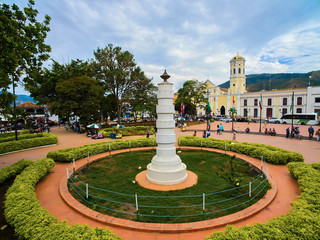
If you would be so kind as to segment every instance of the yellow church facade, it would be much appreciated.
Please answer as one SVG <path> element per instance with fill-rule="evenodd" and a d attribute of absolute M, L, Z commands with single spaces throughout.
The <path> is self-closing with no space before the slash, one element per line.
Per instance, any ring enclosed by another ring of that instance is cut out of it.
<path fill-rule="evenodd" d="M 245 63 L 245 59 L 237 54 L 237 55 L 230 60 L 230 87 L 226 89 L 221 88 L 213 83 L 209 79 L 205 82 L 207 89 L 207 96 L 212 110 L 211 114 L 216 115 L 229 115 L 234 102 L 237 117 L 245 117 L 253 119 L 260 118 L 260 112 L 259 101 L 262 96 L 262 105 L 261 118 L 264 119 L 272 117 L 280 117 L 287 113 L 290 113 L 290 108 L 292 100 L 292 95 L 294 91 L 294 112 L 297 113 L 320 113 L 320 87 L 314 87 L 310 86 L 306 88 L 278 90 L 267 91 L 263 90 L 258 92 L 247 92 L 246 89 Z M 198 115 L 205 115 L 204 109 L 198 109 Z"/>

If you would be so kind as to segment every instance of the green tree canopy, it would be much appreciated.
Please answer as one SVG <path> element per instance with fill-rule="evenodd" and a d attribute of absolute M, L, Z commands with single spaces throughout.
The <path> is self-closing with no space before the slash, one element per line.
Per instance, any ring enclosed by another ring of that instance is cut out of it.
<path fill-rule="evenodd" d="M 122 101 L 129 92 L 132 91 L 139 82 L 143 73 L 139 68 L 137 68 L 132 54 L 127 51 L 122 51 L 120 47 L 114 47 L 110 43 L 106 48 L 102 49 L 99 48 L 94 52 L 95 58 L 94 62 L 95 78 L 99 80 L 105 88 L 106 92 L 114 96 L 117 108 L 117 113 L 118 121 L 120 121 L 122 103 L 125 101 Z"/>
<path fill-rule="evenodd" d="M 66 80 L 62 80 L 57 83 L 56 88 L 57 100 L 52 103 L 52 111 L 60 115 L 70 116 L 71 115 L 79 116 L 81 122 L 86 123 L 90 122 L 99 118 L 98 112 L 101 108 L 101 103 L 104 93 L 104 89 L 100 86 L 96 80 L 87 76 L 83 76 L 79 77 L 72 77 Z"/>
<path fill-rule="evenodd" d="M 47 34 L 50 30 L 49 26 L 50 18 L 47 14 L 43 22 L 38 22 L 37 19 L 38 12 L 34 7 L 35 2 L 33 0 L 29 0 L 28 6 L 23 9 L 23 11 L 15 4 L 10 5 L 2 3 L 0 5 L 0 70 L 0 89 L 2 93 L 6 92 L 10 87 L 11 84 L 17 85 L 16 84 L 22 76 L 26 80 L 32 77 L 33 73 L 41 68 L 43 62 L 49 58 L 50 46 L 44 43 Z M 1 94 L 1 104 L 0 109 L 9 110 L 10 103 L 13 99 L 12 94 Z"/>
<path fill-rule="evenodd" d="M 180 111 L 181 102 L 183 102 L 185 106 L 185 113 L 192 115 L 196 115 L 196 109 L 197 107 L 204 108 L 206 105 L 208 100 L 206 96 L 206 85 L 203 83 L 197 80 L 189 80 L 184 82 L 183 87 L 178 90 L 178 94 L 177 98 L 175 102 L 175 107 L 176 111 Z"/>
<path fill-rule="evenodd" d="M 156 101 L 156 93 L 157 87 L 152 83 L 152 79 L 147 78 L 144 73 L 140 68 L 140 67 L 135 68 L 136 83 L 132 86 L 131 90 L 126 92 L 123 97 L 123 101 L 129 103 L 131 107 L 133 112 L 135 113 L 135 118 L 137 115 L 137 113 L 141 112 L 139 113 L 149 112 L 149 115 L 153 115 L 154 111 L 155 111 Z"/>

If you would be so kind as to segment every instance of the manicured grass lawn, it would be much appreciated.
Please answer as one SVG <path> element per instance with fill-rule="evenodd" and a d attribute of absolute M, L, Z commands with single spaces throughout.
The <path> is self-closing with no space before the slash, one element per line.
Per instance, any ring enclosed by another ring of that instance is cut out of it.
<path fill-rule="evenodd" d="M 199 221 L 203 220 L 203 193 L 206 193 L 205 200 L 206 204 L 205 215 L 205 219 L 217 218 L 226 215 L 239 211 L 257 202 L 266 192 L 269 188 L 269 184 L 258 194 L 266 182 L 257 187 L 265 178 L 257 176 L 253 177 L 249 177 L 247 173 L 252 167 L 247 163 L 237 159 L 231 160 L 231 157 L 223 154 L 214 153 L 202 151 L 185 151 L 179 154 L 183 162 L 187 165 L 187 169 L 194 172 L 198 175 L 198 183 L 194 186 L 186 189 L 174 191 L 154 191 L 140 187 L 135 181 L 135 177 L 139 172 L 144 171 L 154 155 L 156 151 L 150 151 L 146 152 L 134 152 L 115 155 L 93 163 L 86 168 L 76 174 L 76 177 L 71 177 L 75 185 L 79 186 L 82 190 L 76 189 L 83 198 L 79 197 L 69 185 L 70 192 L 74 195 L 74 197 L 90 208 L 102 213 L 120 218 L 135 220 L 146 222 L 175 223 Z M 257 193 L 257 197 L 249 201 L 248 191 L 249 187 L 244 185 L 254 181 L 255 179 L 259 179 L 252 184 L 252 189 L 257 188 L 252 194 L 253 198 Z M 89 196 L 88 200 L 94 204 L 85 202 L 85 185 L 81 184 L 79 180 L 89 184 Z M 136 211 L 134 194 L 138 195 L 139 212 Z M 231 192 L 225 190 L 234 188 Z M 224 191 L 218 194 L 212 194 L 220 191 Z M 99 189 L 106 189 L 110 191 L 104 191 Z M 112 192 L 118 192 L 123 194 L 116 194 Z M 236 187 L 238 182 L 240 187 Z M 98 198 L 92 196 L 92 195 L 100 197 Z"/>

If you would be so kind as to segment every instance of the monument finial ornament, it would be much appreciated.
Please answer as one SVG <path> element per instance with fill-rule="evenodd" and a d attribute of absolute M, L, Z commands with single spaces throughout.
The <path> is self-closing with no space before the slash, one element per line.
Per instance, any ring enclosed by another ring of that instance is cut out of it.
<path fill-rule="evenodd" d="M 167 79 L 171 78 L 169 77 L 171 76 L 167 74 L 166 69 L 163 74 L 160 76 L 164 81 L 165 82 L 167 82 Z"/>

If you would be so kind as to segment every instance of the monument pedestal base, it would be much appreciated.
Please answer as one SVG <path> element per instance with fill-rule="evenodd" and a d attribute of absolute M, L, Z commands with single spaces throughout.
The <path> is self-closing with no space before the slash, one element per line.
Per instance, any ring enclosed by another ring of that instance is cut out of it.
<path fill-rule="evenodd" d="M 162 185 L 172 185 L 184 182 L 187 178 L 188 174 L 187 176 L 186 165 L 183 163 L 181 163 L 179 168 L 170 170 L 166 169 L 167 170 L 156 169 L 152 166 L 151 162 L 147 167 L 147 180 L 151 182 L 152 183 Z"/>

